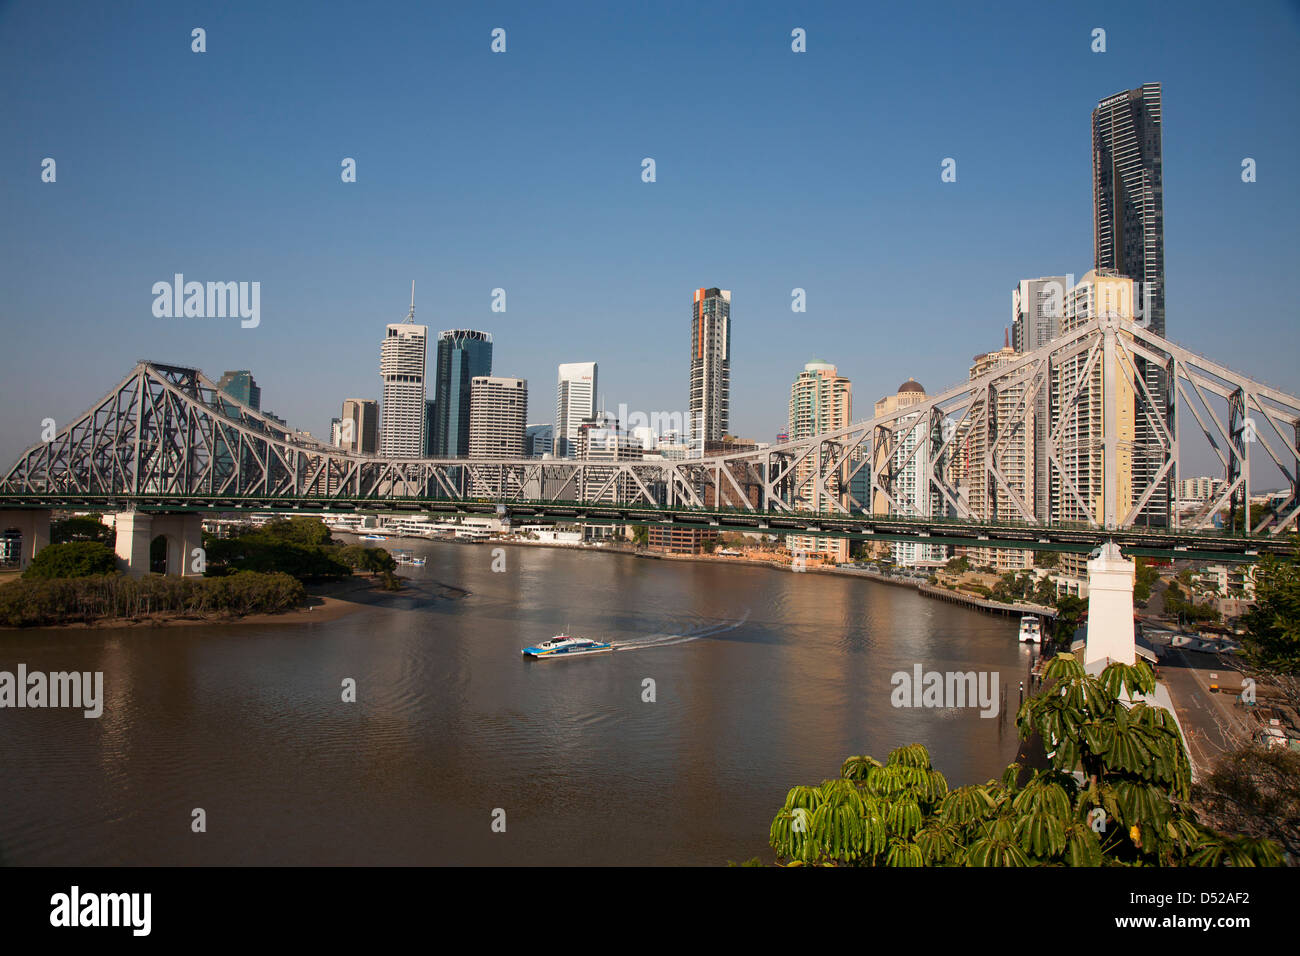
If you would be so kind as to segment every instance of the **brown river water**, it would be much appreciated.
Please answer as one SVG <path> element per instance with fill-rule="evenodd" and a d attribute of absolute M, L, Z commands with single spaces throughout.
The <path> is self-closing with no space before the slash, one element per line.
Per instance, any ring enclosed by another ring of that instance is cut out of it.
<path fill-rule="evenodd" d="M 103 715 L 87 720 L 79 709 L 0 709 L 0 865 L 270 864 L 721 865 L 758 855 L 770 861 L 767 830 L 789 787 L 836 776 L 843 758 L 921 741 L 952 787 L 996 777 L 1018 749 L 1013 715 L 1030 651 L 1017 645 L 1017 621 L 922 597 L 910 589 L 847 577 L 542 548 L 505 547 L 506 571 L 493 572 L 492 546 L 389 540 L 429 558 L 426 567 L 402 569 L 412 586 L 329 622 L 0 631 L 0 671 L 103 671 Z M 982 719 L 976 709 L 894 707 L 892 673 L 986 670 L 1000 675 L 999 716 Z M 526 661 L 519 650 L 563 630 L 615 642 L 616 652 L 569 660 Z M 356 680 L 356 703 L 342 702 L 344 678 Z M 206 833 L 190 828 L 195 807 L 206 813 Z M 644 700 L 647 677 L 654 681 L 654 702 Z M 451 599 L 439 584 L 469 592 Z"/>

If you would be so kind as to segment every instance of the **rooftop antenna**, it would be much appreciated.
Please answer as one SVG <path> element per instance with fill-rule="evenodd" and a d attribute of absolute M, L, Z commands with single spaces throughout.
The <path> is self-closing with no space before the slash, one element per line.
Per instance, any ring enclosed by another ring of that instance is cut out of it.
<path fill-rule="evenodd" d="M 414 301 L 415 281 L 412 279 L 411 290 L 411 295 L 410 310 L 406 321 L 409 323 L 413 323 L 415 318 Z"/>

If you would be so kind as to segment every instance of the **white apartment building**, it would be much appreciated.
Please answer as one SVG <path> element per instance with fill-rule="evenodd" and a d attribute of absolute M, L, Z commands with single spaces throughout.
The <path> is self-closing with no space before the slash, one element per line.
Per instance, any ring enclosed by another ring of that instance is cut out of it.
<path fill-rule="evenodd" d="M 990 400 L 994 422 L 1001 423 L 994 439 L 997 445 L 993 458 L 1006 483 L 1005 489 L 985 465 L 985 459 L 991 448 L 989 416 L 984 416 L 966 430 L 955 451 L 961 462 L 960 470 L 966 482 L 966 500 L 976 518 L 989 522 L 1026 520 L 1008 489 L 1019 499 L 1032 515 L 1035 485 L 1033 452 L 1034 409 L 1023 409 L 1024 419 L 1017 418 L 1027 389 L 1024 381 L 1003 385 L 995 390 Z M 1032 552 L 1005 548 L 968 548 L 965 555 L 977 566 L 994 568 L 1000 572 L 1032 567 Z M 1019 354 L 1007 343 L 1001 350 L 976 356 L 968 374 L 974 380 L 1016 360 Z"/>
<path fill-rule="evenodd" d="M 553 435 L 554 443 L 554 453 L 556 457 L 575 457 L 580 427 L 583 421 L 595 417 L 598 381 L 598 368 L 595 362 L 564 363 L 558 366 L 557 401 Z"/>
<path fill-rule="evenodd" d="M 852 386 L 849 380 L 839 375 L 836 366 L 815 359 L 804 366 L 791 387 L 789 406 L 789 436 L 791 440 L 799 440 L 849 426 L 852 422 Z M 841 490 L 833 482 L 829 492 L 823 491 L 815 480 L 818 463 L 810 458 L 796 466 L 794 508 L 815 511 L 833 510 L 835 501 L 845 504 Z M 849 556 L 848 539 L 808 535 L 789 535 L 786 544 L 792 553 L 819 554 L 837 562 L 847 561 Z"/>
<path fill-rule="evenodd" d="M 527 458 L 524 446 L 528 398 L 528 385 L 525 379 L 491 376 L 478 376 L 471 379 L 469 458 Z"/>
<path fill-rule="evenodd" d="M 425 446 L 427 326 L 414 324 L 414 306 L 406 322 L 389 324 L 382 344 L 380 369 L 384 386 L 379 452 L 383 457 L 403 459 L 423 458 Z M 362 436 L 356 436 L 353 440 L 360 441 Z"/>
<path fill-rule="evenodd" d="M 524 445 L 528 398 L 527 380 L 494 376 L 476 376 L 471 378 L 468 457 L 472 459 L 497 458 L 527 458 Z M 517 486 L 504 487 L 502 483 L 514 480 L 513 476 L 503 472 L 492 474 L 476 473 L 471 483 L 471 493 L 476 497 L 499 497 L 518 490 Z"/>

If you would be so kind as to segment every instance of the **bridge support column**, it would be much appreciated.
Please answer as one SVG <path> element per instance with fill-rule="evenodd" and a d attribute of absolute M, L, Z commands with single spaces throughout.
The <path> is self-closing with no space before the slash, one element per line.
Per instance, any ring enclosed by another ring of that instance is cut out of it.
<path fill-rule="evenodd" d="M 193 550 L 202 547 L 202 516 L 194 513 L 155 515 L 152 526 L 152 536 L 165 535 L 167 544 L 166 573 L 170 575 L 191 576 L 200 576 L 201 572 L 193 570 Z"/>
<path fill-rule="evenodd" d="M 1135 563 L 1125 557 L 1113 542 L 1108 541 L 1102 547 L 1099 556 L 1088 561 L 1088 584 L 1089 588 L 1087 634 L 1084 666 L 1108 659 L 1130 665 L 1136 661 L 1133 596 L 1135 577 Z"/>
<path fill-rule="evenodd" d="M 130 576 L 143 577 L 150 572 L 150 547 L 153 535 L 152 530 L 153 516 L 143 512 L 130 511 L 117 513 L 115 517 L 115 529 L 116 533 L 115 550 L 120 563 Z"/>
<path fill-rule="evenodd" d="M 50 543 L 50 511 L 43 509 L 15 509 L 0 511 L 0 534 L 13 530 L 21 534 L 21 549 L 18 556 L 20 567 L 26 569 L 40 550 Z"/>

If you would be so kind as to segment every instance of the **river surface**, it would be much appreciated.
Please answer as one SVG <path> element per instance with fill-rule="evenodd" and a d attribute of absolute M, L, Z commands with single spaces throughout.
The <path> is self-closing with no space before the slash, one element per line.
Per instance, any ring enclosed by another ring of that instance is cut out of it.
<path fill-rule="evenodd" d="M 405 568 L 413 586 L 330 622 L 0 632 L 0 671 L 103 671 L 105 703 L 99 720 L 72 709 L 0 709 L 0 863 L 12 865 L 209 864 L 723 864 L 758 856 L 771 861 L 766 832 L 789 787 L 837 776 L 843 758 L 921 741 L 953 787 L 998 776 L 1017 750 L 1014 714 L 1030 651 L 1017 645 L 1017 621 L 922 597 L 911 589 L 846 577 L 546 548 L 505 547 L 505 571 L 494 572 L 490 545 L 388 541 L 429 557 L 425 568 Z M 982 719 L 976 709 L 892 707 L 892 673 L 924 671 L 997 671 L 1000 716 Z M 553 662 L 521 660 L 520 649 L 564 629 L 617 642 L 616 652 Z M 342 702 L 344 678 L 356 680 L 356 703 Z M 206 833 L 191 831 L 196 807 L 206 814 Z M 467 590 L 462 598 L 441 597 L 439 583 Z"/>

